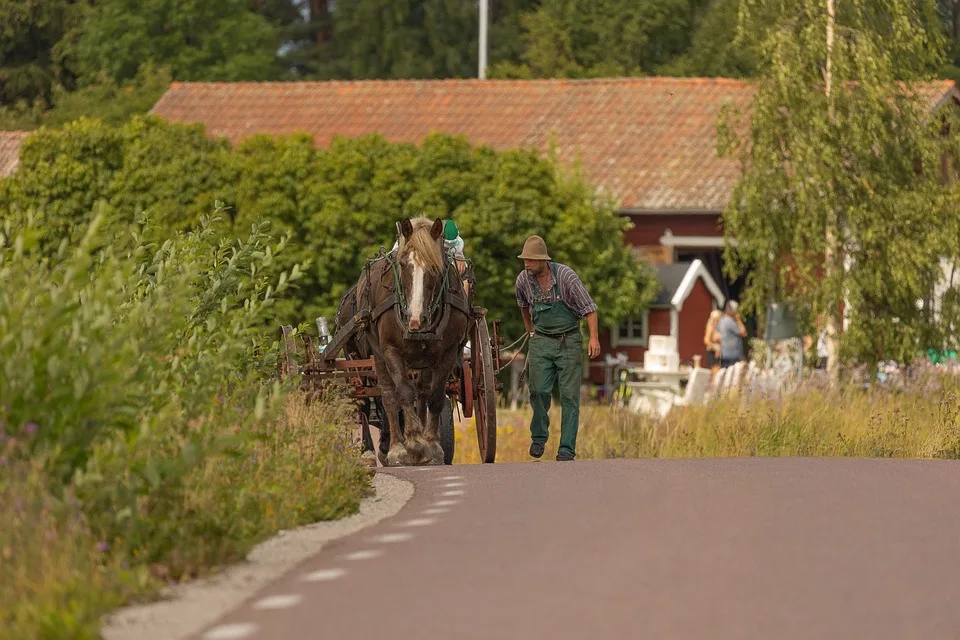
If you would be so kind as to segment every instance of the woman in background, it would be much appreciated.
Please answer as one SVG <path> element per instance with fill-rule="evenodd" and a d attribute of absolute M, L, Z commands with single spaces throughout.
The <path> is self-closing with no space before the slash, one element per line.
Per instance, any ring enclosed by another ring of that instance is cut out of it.
<path fill-rule="evenodd" d="M 711 312 L 707 322 L 704 337 L 704 342 L 706 349 L 706 363 L 712 372 L 712 378 L 720 370 L 721 346 L 720 342 L 716 337 L 716 327 L 722 315 L 721 311 L 716 309 Z"/>

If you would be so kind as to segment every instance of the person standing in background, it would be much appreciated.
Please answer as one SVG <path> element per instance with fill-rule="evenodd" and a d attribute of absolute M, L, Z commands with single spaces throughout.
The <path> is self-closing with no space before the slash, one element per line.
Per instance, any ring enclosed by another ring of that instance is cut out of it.
<path fill-rule="evenodd" d="M 720 368 L 726 368 L 746 359 L 745 358 L 743 339 L 747 334 L 747 330 L 739 314 L 739 306 L 736 301 L 730 300 L 725 305 L 724 313 L 718 322 L 714 338 L 720 342 Z"/>
<path fill-rule="evenodd" d="M 716 309 L 710 313 L 706 326 L 704 337 L 704 342 L 706 349 L 706 361 L 707 367 L 711 369 L 712 376 L 716 375 L 720 368 L 721 354 L 721 344 L 715 335 L 718 323 L 723 314 L 720 310 Z"/>

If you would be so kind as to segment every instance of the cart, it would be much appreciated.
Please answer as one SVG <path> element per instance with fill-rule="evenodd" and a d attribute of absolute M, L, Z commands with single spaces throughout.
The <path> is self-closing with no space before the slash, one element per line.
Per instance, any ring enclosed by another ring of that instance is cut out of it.
<path fill-rule="evenodd" d="M 461 354 L 460 362 L 447 382 L 447 403 L 440 418 L 440 444 L 443 449 L 445 464 L 451 464 L 454 456 L 454 434 L 453 407 L 459 405 L 464 418 L 474 418 L 481 461 L 486 464 L 495 462 L 497 436 L 496 395 L 501 389 L 498 373 L 501 367 L 500 348 L 503 344 L 497 320 L 488 328 L 485 308 L 473 306 L 469 332 L 469 355 Z M 340 356 L 345 344 L 363 324 L 363 318 L 356 318 L 339 329 L 322 351 L 310 335 L 300 334 L 303 344 L 303 364 L 298 363 L 297 334 L 289 324 L 281 327 L 281 342 L 285 351 L 280 366 L 282 376 L 301 375 L 300 387 L 311 396 L 323 391 L 332 379 L 347 382 L 347 395 L 357 402 L 357 426 L 362 431 L 364 427 L 388 428 L 376 379 L 374 358 L 350 359 Z"/>

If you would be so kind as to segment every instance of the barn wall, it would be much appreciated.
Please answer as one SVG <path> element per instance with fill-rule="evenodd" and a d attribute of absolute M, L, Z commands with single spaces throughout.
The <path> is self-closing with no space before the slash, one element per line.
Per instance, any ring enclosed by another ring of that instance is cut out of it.
<path fill-rule="evenodd" d="M 722 237 L 723 233 L 720 224 L 720 214 L 646 214 L 628 214 L 634 228 L 625 231 L 625 239 L 628 244 L 640 247 L 645 246 L 658 246 L 661 238 L 668 228 L 672 231 L 673 235 Z"/>
<path fill-rule="evenodd" d="M 702 279 L 698 278 L 690 294 L 684 303 L 679 315 L 679 340 L 678 349 L 681 362 L 691 363 L 694 355 L 701 355 L 701 366 L 705 366 L 706 352 L 703 337 L 709 315 L 712 309 L 713 299 Z"/>

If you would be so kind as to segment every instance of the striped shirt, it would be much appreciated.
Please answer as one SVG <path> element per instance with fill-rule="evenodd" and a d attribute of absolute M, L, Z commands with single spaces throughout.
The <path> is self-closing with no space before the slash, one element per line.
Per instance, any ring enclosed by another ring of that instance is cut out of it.
<path fill-rule="evenodd" d="M 593 312 L 597 312 L 597 307 L 579 277 L 573 269 L 565 265 L 558 263 L 549 262 L 545 264 L 549 269 L 556 264 L 560 298 L 578 317 L 583 318 Z M 516 280 L 516 297 L 518 305 L 522 308 L 532 307 L 534 299 L 534 292 L 533 285 L 536 280 L 536 276 L 531 275 L 524 269 L 518 276 Z M 550 302 L 557 301 L 553 288 L 554 278 L 551 270 L 547 286 L 541 290 L 543 301 Z"/>

